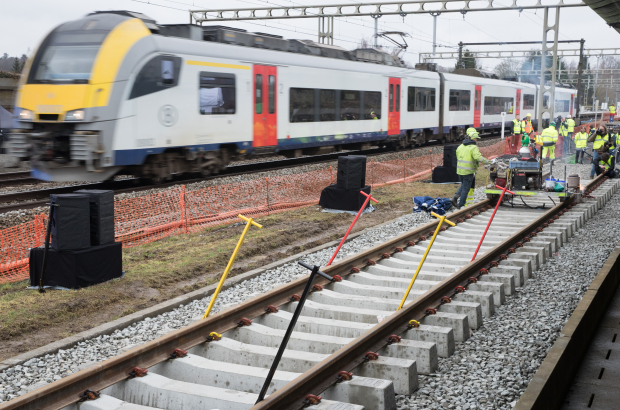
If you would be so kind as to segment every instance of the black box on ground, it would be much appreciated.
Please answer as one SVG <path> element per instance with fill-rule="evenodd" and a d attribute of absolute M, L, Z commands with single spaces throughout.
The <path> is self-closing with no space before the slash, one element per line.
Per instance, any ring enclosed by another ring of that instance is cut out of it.
<path fill-rule="evenodd" d="M 457 164 L 456 150 L 461 145 L 459 144 L 452 144 L 450 145 L 444 145 L 444 149 L 443 164 L 444 167 L 449 167 L 456 168 Z"/>
<path fill-rule="evenodd" d="M 58 251 L 54 249 L 48 249 L 46 270 L 43 282 L 43 286 L 59 286 L 71 289 L 77 289 L 104 282 L 122 276 L 122 242 L 115 242 L 110 244 L 95 246 L 82 250 Z M 44 248 L 31 248 L 29 257 L 30 269 L 30 286 L 38 286 L 43 260 Z"/>
<path fill-rule="evenodd" d="M 58 250 L 73 250 L 84 249 L 90 247 L 90 211 L 89 196 L 81 194 L 52 194 L 50 198 L 51 203 L 56 205 L 53 210 L 51 240 L 51 248 Z"/>
<path fill-rule="evenodd" d="M 331 185 L 322 190 L 321 197 L 320 196 L 319 206 L 326 208 L 338 210 L 358 212 L 366 199 L 366 197 L 359 192 L 361 191 L 370 194 L 371 190 L 371 186 L 365 186 L 360 189 L 355 189 L 347 190 L 339 188 L 337 185 Z M 370 202 L 369 204 L 366 206 L 370 206 Z"/>
<path fill-rule="evenodd" d="M 354 155 L 349 155 L 347 156 L 342 156 L 338 157 L 337 184 L 336 184 L 338 188 L 347 190 L 354 189 L 361 189 L 365 186 L 366 166 L 366 156 Z"/>
<path fill-rule="evenodd" d="M 114 242 L 115 237 L 114 212 L 114 192 L 111 190 L 79 190 L 74 193 L 88 195 L 90 202 L 90 242 L 91 246 L 101 245 Z"/>
<path fill-rule="evenodd" d="M 432 176 L 432 183 L 443 183 L 460 182 L 455 168 L 443 166 L 438 166 L 433 169 Z"/>

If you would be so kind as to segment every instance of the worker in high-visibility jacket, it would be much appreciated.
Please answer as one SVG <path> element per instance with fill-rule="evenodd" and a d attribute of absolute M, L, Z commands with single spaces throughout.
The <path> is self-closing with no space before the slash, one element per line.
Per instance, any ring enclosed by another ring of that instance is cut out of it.
<path fill-rule="evenodd" d="M 610 122 L 614 122 L 615 120 L 616 107 L 612 104 L 611 104 L 609 108 L 610 114 Z"/>
<path fill-rule="evenodd" d="M 480 163 L 488 163 L 489 161 L 482 156 L 476 144 L 480 134 L 475 133 L 463 141 L 456 151 L 457 161 L 457 174 L 461 183 L 460 187 L 452 198 L 452 202 L 458 209 L 473 202 L 475 183 L 475 174 Z"/>
<path fill-rule="evenodd" d="M 570 144 L 568 140 L 568 128 L 565 117 L 564 119 L 563 117 L 562 120 L 559 130 L 559 136 L 562 136 L 562 144 L 563 148 L 562 152 L 564 153 L 568 153 L 570 148 Z"/>
<path fill-rule="evenodd" d="M 596 170 L 596 166 L 600 160 L 602 154 L 609 151 L 610 143 L 610 137 L 606 127 L 602 125 L 597 129 L 592 129 L 591 133 L 588 139 L 588 142 L 593 142 L 592 161 L 592 166 L 590 176 L 593 180 Z"/>
<path fill-rule="evenodd" d="M 610 178 L 614 178 L 617 177 L 617 172 L 615 169 L 615 163 L 614 156 L 607 152 L 606 152 L 602 154 L 601 153 L 601 157 L 597 165 L 596 170 L 596 175 L 604 174 Z"/>
<path fill-rule="evenodd" d="M 522 122 L 519 118 L 518 113 L 513 120 L 511 125 L 512 129 L 512 139 L 511 143 L 512 153 L 516 155 L 518 148 L 518 142 L 522 136 L 523 130 L 522 126 Z"/>
<path fill-rule="evenodd" d="M 553 120 L 549 125 L 549 127 L 544 130 L 541 135 L 542 145 L 543 145 L 542 156 L 543 159 L 547 157 L 547 153 L 549 153 L 549 157 L 551 160 L 555 159 L 555 146 L 557 142 L 558 138 L 558 133 L 556 129 L 556 124 Z"/>
<path fill-rule="evenodd" d="M 566 120 L 567 134 L 567 138 L 565 138 L 565 147 L 568 147 L 565 151 L 566 153 L 570 152 L 571 148 L 571 142 L 573 139 L 574 134 L 575 122 L 572 118 L 573 117 L 569 115 Z"/>
<path fill-rule="evenodd" d="M 584 159 L 587 146 L 588 134 L 584 126 L 579 133 L 574 134 L 574 141 L 576 149 L 575 159 L 575 163 L 582 163 L 583 159 Z"/>

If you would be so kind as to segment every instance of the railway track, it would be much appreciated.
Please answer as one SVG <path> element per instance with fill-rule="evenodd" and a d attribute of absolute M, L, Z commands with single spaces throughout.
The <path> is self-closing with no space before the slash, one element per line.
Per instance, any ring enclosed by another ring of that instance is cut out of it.
<path fill-rule="evenodd" d="M 307 279 L 303 277 L 112 358 L 0 405 L 0 409 L 76 409 L 75 402 L 85 397 L 78 409 L 256 409 L 298 409 L 315 402 L 310 408 L 347 410 L 376 409 L 396 409 L 395 394 L 410 394 L 418 388 L 418 374 L 432 374 L 437 368 L 439 358 L 452 356 L 458 343 L 467 340 L 471 330 L 479 328 L 486 319 L 551 256 L 617 191 L 620 181 L 597 178 L 586 187 L 589 197 L 578 204 L 553 202 L 544 196 L 528 199 L 528 206 L 540 209 L 500 207 L 476 260 L 468 262 L 491 214 L 489 199 L 448 216 L 457 225 L 440 232 L 404 308 L 395 312 L 412 275 L 429 244 L 428 237 L 438 225 L 436 220 L 323 269 L 329 275 L 342 277 L 340 281 L 316 280 L 264 401 L 253 407 L 282 337 Z"/>
<path fill-rule="evenodd" d="M 109 181 L 43 189 L 0 194 L 0 209 L 0 213 L 25 209 L 31 209 L 44 206 L 49 200 L 49 195 L 56 194 L 70 193 L 80 189 L 112 189 L 117 194 L 147 190 L 155 188 L 165 188 L 181 184 L 188 184 L 254 172 L 271 171 L 312 164 L 318 164 L 333 161 L 343 155 L 365 155 L 370 157 L 393 152 L 393 150 L 375 148 L 370 150 L 339 152 L 316 156 L 311 156 L 282 160 L 257 162 L 247 164 L 227 166 L 220 174 L 207 177 L 195 178 L 188 176 L 179 177 L 172 181 L 157 185 L 145 183 L 138 178 L 133 178 L 116 181 Z M 0 174 L 0 187 L 13 186 L 41 182 L 29 176 L 29 171 L 14 173 Z M 439 142 L 435 142 L 418 148 L 420 149 L 443 144 Z M 497 138 L 495 136 L 488 136 L 483 139 Z"/>

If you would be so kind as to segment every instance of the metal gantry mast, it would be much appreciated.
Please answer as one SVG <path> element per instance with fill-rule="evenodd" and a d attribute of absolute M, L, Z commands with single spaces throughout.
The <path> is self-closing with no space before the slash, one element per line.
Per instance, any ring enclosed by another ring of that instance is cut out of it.
<path fill-rule="evenodd" d="M 540 87 L 538 91 L 538 101 L 537 114 L 538 122 L 537 127 L 540 132 L 544 126 L 543 114 L 548 114 L 551 122 L 553 120 L 555 111 L 555 90 L 557 63 L 557 52 L 559 29 L 559 20 L 560 8 L 556 8 L 555 13 L 555 22 L 553 26 L 549 25 L 549 8 L 545 8 L 544 12 L 543 27 L 543 33 L 541 57 L 541 66 Z M 547 47 L 547 39 L 550 31 L 554 31 L 554 43 L 552 47 Z M 551 76 L 551 83 L 548 87 L 545 82 L 546 74 L 550 70 Z M 547 109 L 544 104 L 544 94 L 549 92 L 549 106 Z M 552 62 L 551 66 L 547 66 L 547 56 L 550 51 L 552 58 Z"/>
<path fill-rule="evenodd" d="M 202 24 L 211 22 L 310 18 L 332 19 L 323 25 L 319 22 L 319 43 L 333 38 L 333 17 L 352 17 L 369 16 L 375 18 L 375 27 L 379 17 L 386 15 L 398 15 L 403 17 L 409 14 L 427 14 L 436 15 L 456 12 L 464 15 L 471 11 L 502 11 L 511 10 L 522 11 L 528 9 L 537 9 L 549 7 L 579 7 L 588 6 L 583 2 L 572 4 L 565 4 L 563 0 L 547 0 L 545 6 L 539 0 L 533 5 L 517 6 L 517 0 L 512 0 L 512 4 L 507 6 L 498 4 L 496 0 L 481 0 L 473 2 L 462 0 L 411 0 L 407 1 L 376 2 L 352 4 L 334 4 L 312 5 L 242 8 L 222 8 L 190 10 L 190 24 Z M 323 27 L 330 27 L 329 31 L 324 30 Z"/>

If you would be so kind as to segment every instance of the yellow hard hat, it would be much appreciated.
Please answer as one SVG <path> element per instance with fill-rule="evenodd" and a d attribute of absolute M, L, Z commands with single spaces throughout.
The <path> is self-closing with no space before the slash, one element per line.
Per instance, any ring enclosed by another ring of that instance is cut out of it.
<path fill-rule="evenodd" d="M 530 112 L 529 114 L 528 112 L 527 117 L 531 117 L 532 116 Z"/>

